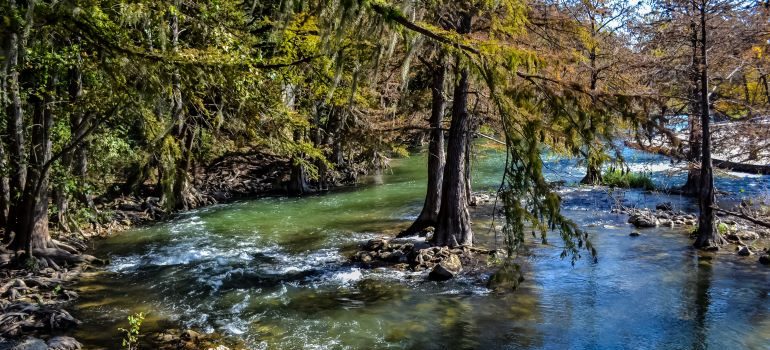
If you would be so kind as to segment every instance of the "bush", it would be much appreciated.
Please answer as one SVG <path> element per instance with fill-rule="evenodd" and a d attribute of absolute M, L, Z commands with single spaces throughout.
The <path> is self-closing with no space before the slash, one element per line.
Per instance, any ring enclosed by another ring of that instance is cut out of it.
<path fill-rule="evenodd" d="M 651 190 L 656 189 L 653 182 L 648 173 L 623 172 L 623 171 L 617 169 L 613 169 L 605 172 L 602 179 L 602 184 L 610 187 L 627 188 L 639 188 L 647 190 Z"/>

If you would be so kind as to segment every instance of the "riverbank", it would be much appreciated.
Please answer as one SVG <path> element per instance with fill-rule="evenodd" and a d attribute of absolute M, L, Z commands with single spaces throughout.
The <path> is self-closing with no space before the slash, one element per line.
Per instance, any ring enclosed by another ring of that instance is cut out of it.
<path fill-rule="evenodd" d="M 73 266 L 61 266 L 41 261 L 34 265 L 18 267 L 10 266 L 11 256 L 0 260 L 0 308 L 4 312 L 0 319 L 0 349 L 54 349 L 58 350 L 79 349 L 83 346 L 74 338 L 68 336 L 82 322 L 71 315 L 68 310 L 79 296 L 76 285 L 84 273 L 97 271 L 110 262 L 99 259 L 89 259 Z M 198 202 L 203 207 L 242 200 L 285 195 L 291 171 L 289 160 L 261 153 L 229 155 L 216 160 L 210 165 L 195 172 L 194 191 L 203 200 Z M 84 256 L 93 246 L 95 241 L 113 236 L 124 231 L 169 220 L 182 212 L 169 212 L 162 207 L 161 199 L 152 185 L 145 185 L 132 196 L 113 191 L 95 200 L 96 220 L 86 225 L 66 225 L 66 232 L 61 225 L 51 226 L 51 234 L 58 244 L 64 243 L 69 253 Z M 205 335 L 177 324 L 169 323 L 167 329 L 159 333 L 142 336 L 142 342 L 151 348 L 168 349 L 212 349 L 219 350 L 238 349 L 237 342 L 214 335 Z M 364 170 L 351 167 L 328 174 L 323 190 L 310 191 L 306 194 L 319 193 L 333 188 L 349 186 L 354 183 Z M 115 347 L 120 346 L 121 338 L 115 338 Z"/>
<path fill-rule="evenodd" d="M 170 339 L 172 347 L 185 346 L 182 334 L 189 330 L 216 340 L 227 339 L 222 346 L 238 347 L 236 340 L 244 342 L 246 348 L 254 348 L 263 342 L 296 346 L 329 340 L 314 326 L 292 318 L 309 318 L 322 323 L 327 312 L 340 309 L 351 310 L 364 304 L 371 313 L 387 313 L 378 306 L 396 295 L 411 295 L 411 291 L 483 296 L 490 292 L 487 286 L 491 268 L 478 275 L 461 275 L 451 281 L 438 283 L 417 276 L 428 275 L 432 269 L 405 272 L 363 268 L 347 262 L 359 244 L 385 235 L 394 235 L 417 213 L 422 189 L 413 181 L 422 171 L 417 159 L 408 161 L 410 168 L 405 175 L 403 168 L 378 180 L 382 185 L 364 186 L 355 191 L 332 191 L 329 195 L 300 198 L 278 197 L 208 207 L 177 215 L 171 220 L 162 220 L 153 226 L 141 226 L 135 234 L 88 242 L 91 250 L 103 253 L 112 260 L 107 269 L 88 270 L 77 285 L 68 283 L 62 288 L 79 293 L 78 298 L 61 304 L 75 316 L 86 322 L 72 334 L 91 348 L 115 348 L 121 339 L 116 327 L 127 327 L 125 316 L 140 311 L 151 311 L 151 316 L 143 329 L 144 339 Z M 645 250 L 659 249 L 661 254 L 699 254 L 688 247 L 686 227 L 671 229 L 660 224 L 648 229 L 640 229 L 639 239 L 628 237 L 627 227 L 608 220 L 596 223 L 594 219 L 609 213 L 601 188 L 565 187 L 559 190 L 565 200 L 564 211 L 579 219 L 579 224 L 592 231 L 602 230 L 595 238 L 600 241 L 616 231 L 622 236 L 611 243 L 626 252 L 649 243 Z M 488 231 L 492 218 L 493 197 L 488 196 L 478 201 L 481 205 L 471 210 L 479 244 L 493 249 L 501 247 L 498 238 Z M 521 294 L 527 295 L 541 283 L 531 262 L 526 262 L 522 272 L 527 281 Z M 296 339 L 287 333 L 299 324 L 314 330 L 302 335 L 318 339 Z M 526 251 L 543 251 L 547 257 L 552 246 L 533 244 Z M 602 246 L 600 260 L 615 253 L 615 246 Z M 645 204 L 663 201 L 651 193 Z M 599 208 L 587 218 L 580 210 Z M 400 328 L 387 339 L 401 339 Z M 107 330 L 104 334 L 91 334 L 95 327 Z M 566 265 L 557 255 L 546 258 Z M 577 194 L 587 193 L 585 201 L 576 200 Z M 625 214 L 612 214 L 627 222 Z M 735 262 L 743 264 L 745 259 L 736 257 Z M 757 266 L 755 255 L 751 260 Z"/>

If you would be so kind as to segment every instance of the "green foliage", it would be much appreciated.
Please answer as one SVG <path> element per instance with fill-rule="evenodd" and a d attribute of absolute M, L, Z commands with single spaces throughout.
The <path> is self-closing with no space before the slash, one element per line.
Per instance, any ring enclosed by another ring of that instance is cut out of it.
<path fill-rule="evenodd" d="M 638 173 L 616 169 L 609 169 L 602 175 L 602 184 L 609 187 L 626 188 L 636 188 L 648 190 L 654 190 L 655 186 L 648 173 Z"/>
<path fill-rule="evenodd" d="M 119 331 L 123 333 L 123 338 L 121 344 L 122 348 L 129 350 L 133 350 L 138 349 L 138 342 L 140 333 L 140 329 L 143 322 L 145 318 L 145 314 L 143 312 L 139 312 L 132 315 L 127 316 L 128 324 L 129 324 L 128 328 L 118 328 Z"/>
<path fill-rule="evenodd" d="M 721 235 L 725 235 L 729 233 L 730 231 L 730 226 L 725 223 L 721 222 L 717 224 L 717 230 Z"/>

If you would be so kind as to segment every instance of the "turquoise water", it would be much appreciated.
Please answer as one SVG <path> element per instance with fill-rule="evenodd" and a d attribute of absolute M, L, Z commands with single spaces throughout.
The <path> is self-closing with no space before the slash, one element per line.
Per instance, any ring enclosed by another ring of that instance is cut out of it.
<path fill-rule="evenodd" d="M 483 276 L 465 277 L 443 283 L 425 281 L 424 275 L 382 269 L 368 270 L 346 261 L 356 245 L 370 238 L 397 233 L 419 213 L 424 194 L 424 157 L 417 156 L 397 161 L 392 171 L 370 178 L 367 184 L 307 198 L 268 198 L 214 206 L 183 214 L 168 222 L 133 230 L 97 243 L 94 254 L 112 259 L 106 270 L 85 277 L 81 284 L 75 314 L 85 322 L 75 336 L 90 348 L 117 348 L 126 315 L 141 311 L 150 313 L 143 332 L 179 325 L 230 336 L 252 349 L 704 349 L 770 349 L 770 269 L 758 264 L 756 257 L 742 258 L 728 251 L 710 255 L 692 250 L 686 232 L 662 228 L 644 230 L 641 237 L 631 238 L 625 216 L 608 213 L 613 200 L 601 188 L 566 187 L 561 193 L 566 213 L 588 231 L 599 252 L 598 263 L 585 258 L 573 266 L 559 257 L 558 240 L 546 246 L 533 239 L 519 258 L 527 279 L 516 293 L 494 294 L 484 287 Z M 498 186 L 504 157 L 493 152 L 477 157 L 474 167 L 475 189 L 493 189 Z M 583 171 L 570 160 L 554 159 L 548 163 L 549 178 L 579 179 Z M 648 203 L 671 200 L 679 207 L 691 207 L 690 200 L 631 191 L 624 194 L 625 201 Z M 474 221 L 477 241 L 493 247 L 495 241 L 485 218 Z M 765 182 L 766 178 L 720 179 L 734 188 Z M 632 164 L 658 164 L 654 158 Z M 657 181 L 670 181 L 662 174 L 654 174 Z"/>

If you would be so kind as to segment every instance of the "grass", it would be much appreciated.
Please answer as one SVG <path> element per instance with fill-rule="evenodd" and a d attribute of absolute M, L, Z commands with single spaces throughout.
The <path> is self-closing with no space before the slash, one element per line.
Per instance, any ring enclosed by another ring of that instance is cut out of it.
<path fill-rule="evenodd" d="M 614 170 L 609 170 L 604 173 L 602 179 L 602 184 L 609 187 L 626 188 L 639 188 L 647 190 L 654 190 L 655 188 L 654 184 L 650 176 L 646 173 L 622 172 L 621 170 L 613 169 Z"/>

